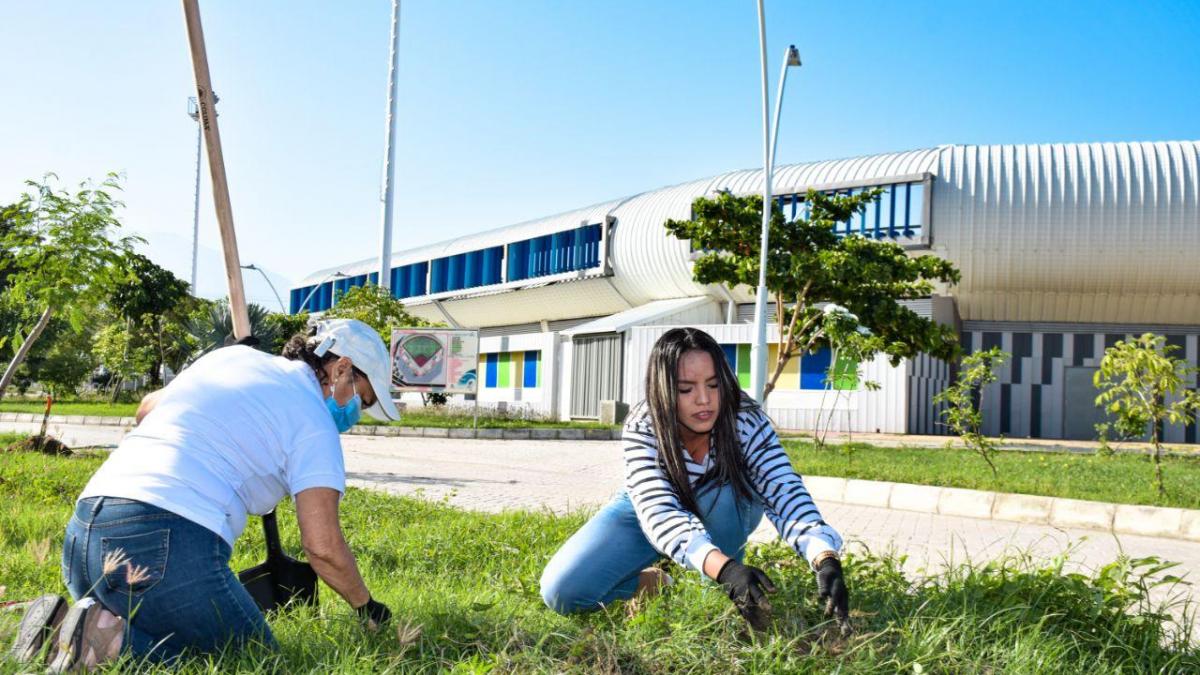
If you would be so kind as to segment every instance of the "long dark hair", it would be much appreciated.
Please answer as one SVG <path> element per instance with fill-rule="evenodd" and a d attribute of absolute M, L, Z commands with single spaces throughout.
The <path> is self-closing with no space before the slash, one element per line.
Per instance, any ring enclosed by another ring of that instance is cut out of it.
<path fill-rule="evenodd" d="M 650 353 L 645 383 L 645 401 L 658 444 L 657 463 L 672 485 L 684 508 L 696 515 L 701 515 L 686 469 L 682 438 L 677 411 L 678 383 L 678 365 L 684 354 L 695 349 L 710 354 L 716 373 L 720 398 L 716 421 L 711 432 L 713 468 L 708 475 L 722 484 L 731 484 L 742 497 L 750 499 L 753 493 L 747 476 L 748 472 L 737 434 L 737 416 L 740 409 L 754 405 L 753 401 L 742 396 L 741 388 L 719 344 L 709 334 L 694 328 L 674 328 L 663 334 L 655 343 Z"/>
<path fill-rule="evenodd" d="M 328 384 L 328 376 L 323 366 L 339 358 L 335 353 L 327 352 L 320 357 L 315 354 L 317 343 L 313 338 L 316 333 L 316 327 L 313 326 L 292 336 L 284 346 L 281 354 L 284 358 L 301 361 L 310 366 L 322 387 Z"/>

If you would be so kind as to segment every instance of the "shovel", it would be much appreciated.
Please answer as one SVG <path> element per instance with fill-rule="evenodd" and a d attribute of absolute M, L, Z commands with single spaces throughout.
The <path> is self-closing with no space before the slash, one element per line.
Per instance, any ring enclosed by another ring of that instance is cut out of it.
<path fill-rule="evenodd" d="M 279 536 L 275 511 L 262 515 L 262 520 L 267 549 L 267 559 L 262 563 L 237 573 L 239 580 L 264 613 L 283 607 L 293 601 L 314 605 L 317 601 L 317 576 L 310 564 L 294 559 L 283 552 Z"/>

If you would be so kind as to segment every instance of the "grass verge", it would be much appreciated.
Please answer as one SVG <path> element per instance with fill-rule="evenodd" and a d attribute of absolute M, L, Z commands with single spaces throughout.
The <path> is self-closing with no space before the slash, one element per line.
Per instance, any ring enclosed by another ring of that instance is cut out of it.
<path fill-rule="evenodd" d="M 1200 457 L 1172 457 L 1163 459 L 1167 496 L 1160 499 L 1153 484 L 1152 458 L 1144 455 L 1118 454 L 1109 456 L 1015 451 L 1001 451 L 993 458 L 999 471 L 995 478 L 982 458 L 970 451 L 956 448 L 883 448 L 862 444 L 818 449 L 805 441 L 785 440 L 784 445 L 801 475 L 816 475 L 975 489 L 1130 504 L 1166 506 L 1195 509 L 1200 508 Z"/>
<path fill-rule="evenodd" d="M 391 423 L 379 422 L 364 415 L 361 424 L 389 424 L 393 426 L 450 428 L 471 428 L 474 422 L 472 414 L 459 408 L 442 412 L 418 409 L 404 412 L 400 421 Z M 519 418 L 481 411 L 478 420 L 478 428 L 614 428 L 610 425 L 586 421 L 565 421 Z M 55 403 L 51 411 L 53 415 L 76 415 L 110 417 L 134 417 L 138 403 L 123 403 L 111 404 L 105 401 L 68 400 Z M 34 413 L 40 416 L 44 411 L 44 401 L 10 400 L 0 401 L 0 412 L 23 413 Z"/>
<path fill-rule="evenodd" d="M 351 490 L 343 502 L 343 524 L 372 592 L 396 610 L 397 624 L 375 635 L 364 634 L 347 606 L 324 586 L 318 608 L 302 608 L 270 617 L 282 650 L 277 654 L 245 653 L 185 661 L 179 672 L 761 672 L 765 673 L 970 672 L 1041 673 L 1197 672 L 1200 655 L 1162 612 L 1146 605 L 1147 580 L 1142 576 L 1156 561 L 1123 561 L 1094 578 L 1064 573 L 1057 565 L 1041 566 L 1016 558 L 980 567 L 962 566 L 926 582 L 906 578 L 899 559 L 885 556 L 849 557 L 846 562 L 856 634 L 846 641 L 829 632 L 817 607 L 813 575 L 796 556 L 779 544 L 753 547 L 749 561 L 766 569 L 781 589 L 772 599 L 778 619 L 766 635 L 748 635 L 723 593 L 694 574 L 672 569 L 678 583 L 630 617 L 625 603 L 585 616 L 562 617 L 545 610 L 538 595 L 539 571 L 559 545 L 583 522 L 584 514 L 562 517 L 526 512 L 486 515 L 456 510 L 440 503 Z M 97 457 L 58 458 L 13 454 L 0 469 L 0 577 L 7 586 L 5 601 L 61 588 L 58 547 L 75 496 L 101 459 Z M 235 569 L 257 563 L 263 554 L 261 536 L 253 522 L 235 550 Z M 282 508 L 281 525 L 287 550 L 300 550 L 291 509 Z M 0 672 L 19 672 L 19 667 L 0 658 Z"/>

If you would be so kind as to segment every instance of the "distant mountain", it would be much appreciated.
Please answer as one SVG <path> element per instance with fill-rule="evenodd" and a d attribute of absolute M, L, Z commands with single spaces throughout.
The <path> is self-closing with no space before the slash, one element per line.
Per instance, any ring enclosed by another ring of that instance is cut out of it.
<path fill-rule="evenodd" d="M 170 232 L 153 231 L 137 233 L 148 242 L 138 246 L 138 251 L 185 281 L 190 282 L 192 240 Z M 225 276 L 222 252 L 200 245 L 197 262 L 197 296 L 212 299 L 226 297 L 228 293 Z M 280 303 L 261 274 L 253 270 L 242 270 L 244 287 L 248 301 L 262 306 L 270 311 L 280 311 Z M 290 280 L 268 269 L 263 270 L 274 285 L 287 310 Z M 261 268 L 254 260 L 242 260 L 242 264 L 254 263 Z"/>

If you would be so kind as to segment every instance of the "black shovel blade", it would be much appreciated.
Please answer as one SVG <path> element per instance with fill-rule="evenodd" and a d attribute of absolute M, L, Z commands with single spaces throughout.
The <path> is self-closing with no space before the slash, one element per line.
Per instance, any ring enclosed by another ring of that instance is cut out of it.
<path fill-rule="evenodd" d="M 315 605 L 317 601 L 317 576 L 311 565 L 288 556 L 282 550 L 274 511 L 262 516 L 267 549 L 267 559 L 262 563 L 237 573 L 239 580 L 264 613 L 283 607 L 292 602 L 298 602 Z"/>

